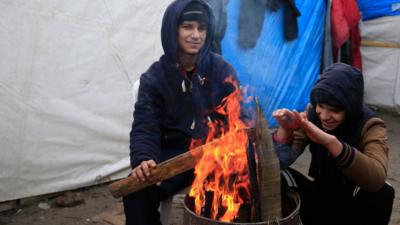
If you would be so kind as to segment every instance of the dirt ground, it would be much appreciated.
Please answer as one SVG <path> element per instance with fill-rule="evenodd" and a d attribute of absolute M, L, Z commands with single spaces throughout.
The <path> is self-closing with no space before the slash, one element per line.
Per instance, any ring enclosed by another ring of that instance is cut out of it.
<path fill-rule="evenodd" d="M 123 225 L 123 216 L 121 199 L 114 199 L 108 191 L 106 185 L 101 185 L 87 188 L 74 191 L 73 193 L 78 195 L 82 198 L 84 202 L 75 206 L 69 207 L 62 207 L 56 206 L 56 198 L 43 199 L 28 206 L 20 207 L 0 213 L 0 225 L 88 225 L 92 224 L 109 225 Z M 396 194 L 390 225 L 400 225 L 400 198 L 398 192 L 400 189 L 400 115 L 389 112 L 377 112 L 385 120 L 388 127 L 388 134 L 390 149 L 390 164 L 388 180 L 394 187 L 397 193 Z M 309 159 L 309 155 L 305 154 L 296 162 L 295 167 L 303 172 L 307 171 Z"/>

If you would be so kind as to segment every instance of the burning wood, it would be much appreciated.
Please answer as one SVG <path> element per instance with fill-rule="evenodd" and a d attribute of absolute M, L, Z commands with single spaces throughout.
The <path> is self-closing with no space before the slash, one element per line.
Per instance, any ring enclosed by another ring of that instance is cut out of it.
<path fill-rule="evenodd" d="M 199 215 L 209 214 L 211 219 L 228 222 L 232 221 L 237 217 L 241 205 L 251 203 L 249 175 L 247 159 L 248 136 L 245 130 L 247 126 L 241 119 L 241 106 L 242 98 L 241 91 L 232 80 L 227 80 L 237 87 L 235 91 L 225 98 L 222 105 L 217 108 L 217 112 L 227 117 L 227 123 L 222 126 L 220 121 L 211 121 L 208 123 L 209 131 L 206 141 L 207 143 L 217 138 L 221 137 L 218 142 L 213 145 L 206 145 L 204 149 L 204 153 L 195 168 L 195 178 L 188 196 L 194 198 L 194 212 Z M 209 195 L 213 197 L 206 197 Z"/>
<path fill-rule="evenodd" d="M 201 157 L 203 153 L 205 148 L 211 148 L 209 146 L 213 146 L 221 140 L 217 139 L 211 142 L 210 142 L 205 145 L 197 147 L 185 153 L 179 155 L 163 162 L 159 164 L 151 170 L 151 175 L 147 181 L 143 182 L 139 181 L 130 176 L 115 182 L 110 185 L 109 189 L 112 195 L 116 198 L 118 198 L 140 190 L 172 177 L 189 170 L 195 167 L 196 164 Z M 220 139 L 227 138 L 228 137 L 224 137 Z"/>
<path fill-rule="evenodd" d="M 131 177 L 125 178 L 110 185 L 110 190 L 114 197 L 121 197 L 177 175 L 195 167 L 195 179 L 188 195 L 192 200 L 194 213 L 200 216 L 206 216 L 214 220 L 232 222 L 237 220 L 242 206 L 247 206 L 255 205 L 258 217 L 255 222 L 264 221 L 270 221 L 281 218 L 280 175 L 279 162 L 272 147 L 272 142 L 265 119 L 257 104 L 256 109 L 256 131 L 251 138 L 249 143 L 248 126 L 241 119 L 241 108 L 242 98 L 241 91 L 231 78 L 225 82 L 230 82 L 236 87 L 235 91 L 223 100 L 223 104 L 216 109 L 218 113 L 225 116 L 228 124 L 217 120 L 208 122 L 209 132 L 205 143 L 194 140 L 192 141 L 191 150 L 159 164 L 152 169 L 150 179 L 144 182 L 137 181 Z M 252 159 L 256 166 L 252 165 L 251 178 L 249 169 L 248 158 Z M 247 155 L 249 146 L 256 150 Z M 201 143 L 199 147 L 192 148 Z"/>
<path fill-rule="evenodd" d="M 235 133 L 240 133 L 240 136 L 247 135 L 245 126 L 241 125 L 230 132 L 225 132 L 222 128 L 220 129 L 216 126 L 210 126 L 210 133 L 214 135 L 209 135 L 204 145 L 194 148 L 187 152 L 170 159 L 159 164 L 151 170 L 151 176 L 147 181 L 143 182 L 136 180 L 132 177 L 125 178 L 111 184 L 109 187 L 111 194 L 116 198 L 121 197 L 155 184 L 166 179 L 173 177 L 179 174 L 194 168 L 198 161 L 202 156 L 205 151 L 210 152 L 214 152 L 214 149 L 218 149 L 218 146 L 221 146 L 220 142 L 224 145 L 227 143 L 235 142 L 238 137 Z M 237 91 L 234 92 L 224 100 L 224 104 L 217 108 L 217 112 L 228 117 L 228 120 L 231 120 L 240 116 L 240 90 L 230 77 L 226 82 L 234 83 Z M 232 100 L 232 97 L 236 98 L 238 100 Z M 215 121 L 220 124 L 221 126 L 221 121 Z M 195 142 L 193 142 L 191 146 L 194 146 Z M 234 124 L 230 121 L 229 121 L 229 124 Z M 229 166 L 234 166 L 233 164 L 229 164 Z M 226 114 L 229 112 L 229 116 Z M 217 133 L 219 137 L 216 137 Z"/>

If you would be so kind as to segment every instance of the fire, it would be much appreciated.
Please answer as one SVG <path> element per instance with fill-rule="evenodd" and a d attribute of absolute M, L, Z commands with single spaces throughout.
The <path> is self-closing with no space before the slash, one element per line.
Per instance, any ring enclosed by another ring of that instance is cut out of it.
<path fill-rule="evenodd" d="M 209 131 L 205 142 L 210 144 L 206 145 L 202 156 L 195 167 L 195 178 L 189 196 L 194 197 L 195 207 L 194 211 L 198 215 L 203 215 L 202 211 L 208 206 L 211 219 L 228 222 L 232 222 L 237 216 L 241 205 L 250 201 L 250 185 L 248 175 L 247 152 L 248 138 L 246 130 L 245 132 L 246 124 L 240 119 L 241 113 L 241 106 L 242 96 L 237 84 L 230 76 L 225 81 L 235 85 L 235 91 L 233 92 L 223 100 L 221 105 L 217 107 L 216 111 L 220 114 L 227 116 L 227 125 L 219 121 L 208 121 Z M 192 145 L 199 145 L 198 141 L 193 140 Z M 218 142 L 209 143 L 218 138 Z M 210 199 L 210 193 L 212 193 L 212 197 Z M 211 205 L 208 201 L 212 201 Z"/>

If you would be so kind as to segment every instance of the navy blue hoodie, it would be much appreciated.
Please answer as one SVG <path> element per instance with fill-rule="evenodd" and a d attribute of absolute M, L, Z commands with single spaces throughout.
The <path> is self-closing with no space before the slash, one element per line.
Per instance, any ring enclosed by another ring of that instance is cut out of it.
<path fill-rule="evenodd" d="M 138 99 L 135 105 L 134 120 L 130 134 L 130 148 L 131 168 L 135 167 L 144 160 L 152 159 L 159 163 L 188 150 L 191 138 L 203 138 L 207 132 L 206 120 L 215 119 L 220 116 L 213 112 L 214 108 L 220 104 L 222 99 L 234 90 L 233 85 L 222 82 L 229 76 L 233 76 L 236 80 L 236 74 L 232 66 L 219 56 L 209 51 L 212 40 L 214 19 L 210 7 L 201 0 L 177 0 L 170 4 L 165 13 L 162 21 L 161 36 L 164 53 L 158 61 L 152 64 L 148 70 L 141 75 Z M 178 41 L 177 41 L 179 18 L 184 8 L 192 1 L 200 2 L 208 10 L 210 21 L 208 27 L 205 44 L 198 54 L 195 70 L 191 80 L 192 90 L 183 91 L 182 84 L 185 78 L 180 69 L 178 58 Z"/>

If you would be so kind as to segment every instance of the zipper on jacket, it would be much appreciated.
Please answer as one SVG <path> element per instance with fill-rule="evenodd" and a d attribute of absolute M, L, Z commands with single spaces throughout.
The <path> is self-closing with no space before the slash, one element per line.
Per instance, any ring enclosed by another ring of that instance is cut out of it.
<path fill-rule="evenodd" d="M 193 118 L 192 125 L 191 123 L 190 129 L 193 130 L 195 129 L 196 121 L 195 123 L 195 118 Z"/>

